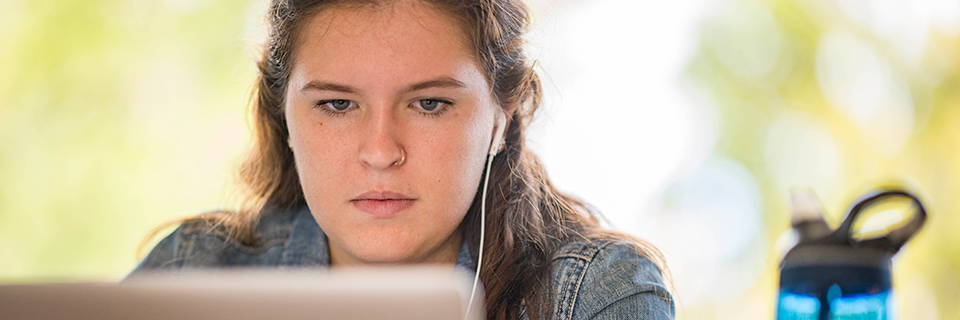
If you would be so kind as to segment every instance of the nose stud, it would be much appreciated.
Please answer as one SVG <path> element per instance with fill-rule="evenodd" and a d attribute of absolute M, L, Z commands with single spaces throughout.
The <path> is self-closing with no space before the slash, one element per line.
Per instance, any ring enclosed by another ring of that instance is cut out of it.
<path fill-rule="evenodd" d="M 404 150 L 401 146 L 400 151 L 400 159 L 394 162 L 392 165 L 396 166 L 400 166 L 404 164 L 406 159 Z"/>

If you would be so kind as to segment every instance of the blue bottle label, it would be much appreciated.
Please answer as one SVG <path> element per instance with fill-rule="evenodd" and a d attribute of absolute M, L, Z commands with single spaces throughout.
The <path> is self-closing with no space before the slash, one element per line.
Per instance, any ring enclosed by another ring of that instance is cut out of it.
<path fill-rule="evenodd" d="M 828 297 L 828 309 L 823 308 L 821 300 L 812 295 L 794 293 L 781 289 L 779 296 L 777 315 L 777 320 L 817 320 L 821 319 L 842 320 L 885 320 L 890 319 L 889 307 L 891 304 L 889 290 L 873 294 L 858 294 L 846 296 L 840 295 Z"/>
<path fill-rule="evenodd" d="M 887 291 L 870 295 L 857 295 L 846 297 L 840 297 L 835 299 L 830 302 L 831 319 L 838 320 L 858 320 L 862 319 L 879 320 L 884 320 L 888 319 L 887 310 L 889 295 Z"/>
<path fill-rule="evenodd" d="M 820 301 L 815 297 L 810 295 L 796 294 L 790 292 L 780 291 L 777 313 L 777 320 L 818 320 L 819 318 L 821 307 Z"/>

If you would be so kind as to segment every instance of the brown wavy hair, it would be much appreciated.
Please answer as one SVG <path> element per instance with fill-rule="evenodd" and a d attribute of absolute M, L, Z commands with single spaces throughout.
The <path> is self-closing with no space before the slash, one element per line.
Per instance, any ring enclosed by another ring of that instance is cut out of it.
<path fill-rule="evenodd" d="M 530 318 L 550 317 L 551 263 L 553 254 L 564 244 L 574 240 L 611 238 L 624 240 L 634 244 L 639 252 L 652 260 L 667 276 L 662 256 L 652 245 L 629 236 L 601 228 L 597 220 L 599 214 L 581 200 L 558 191 L 551 183 L 539 160 L 526 146 L 524 132 L 542 100 L 541 82 L 533 64 L 525 54 L 523 37 L 531 21 L 526 6 L 519 0 L 424 0 L 457 20 L 471 42 L 474 52 L 499 105 L 511 114 L 511 120 L 505 134 L 505 148 L 493 159 L 488 198 L 481 199 L 479 190 L 460 227 L 474 257 L 478 250 L 480 201 L 487 201 L 485 255 L 480 277 L 485 289 L 487 314 L 490 319 L 512 319 L 520 315 L 522 301 Z M 288 133 L 283 110 L 285 93 L 299 35 L 305 23 L 319 11 L 339 5 L 389 5 L 389 1 L 363 0 L 271 0 L 268 15 L 269 38 L 258 63 L 259 73 L 252 104 L 254 144 L 248 159 L 241 166 L 239 177 L 247 193 L 244 209 L 236 212 L 223 212 L 201 216 L 201 220 L 213 221 L 241 243 L 257 246 L 256 226 L 264 215 L 284 213 L 306 205 L 291 151 L 287 143 Z"/>

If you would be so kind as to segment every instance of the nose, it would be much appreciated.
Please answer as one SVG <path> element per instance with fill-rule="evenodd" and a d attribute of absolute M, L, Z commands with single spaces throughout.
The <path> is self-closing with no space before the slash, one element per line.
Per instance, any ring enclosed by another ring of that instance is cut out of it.
<path fill-rule="evenodd" d="M 392 111 L 387 108 L 379 108 L 379 111 L 371 112 L 365 115 L 365 124 L 361 136 L 361 140 L 359 154 L 359 161 L 363 167 L 378 170 L 384 170 L 392 167 L 401 165 L 407 161 L 401 159 L 407 156 L 401 150 L 402 146 L 398 138 L 398 129 L 397 120 Z"/>

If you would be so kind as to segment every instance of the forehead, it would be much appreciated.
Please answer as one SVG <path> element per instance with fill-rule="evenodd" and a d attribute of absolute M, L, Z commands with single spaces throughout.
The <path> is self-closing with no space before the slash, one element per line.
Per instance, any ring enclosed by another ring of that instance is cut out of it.
<path fill-rule="evenodd" d="M 295 54 L 294 69 L 312 75 L 335 76 L 347 81 L 357 78 L 370 77 L 372 73 L 382 80 L 397 80 L 392 78 L 416 75 L 426 77 L 462 73 L 464 68 L 480 70 L 468 40 L 457 21 L 448 14 L 423 1 L 397 1 L 379 5 L 336 6 L 325 9 L 310 18 L 301 31 Z"/>

